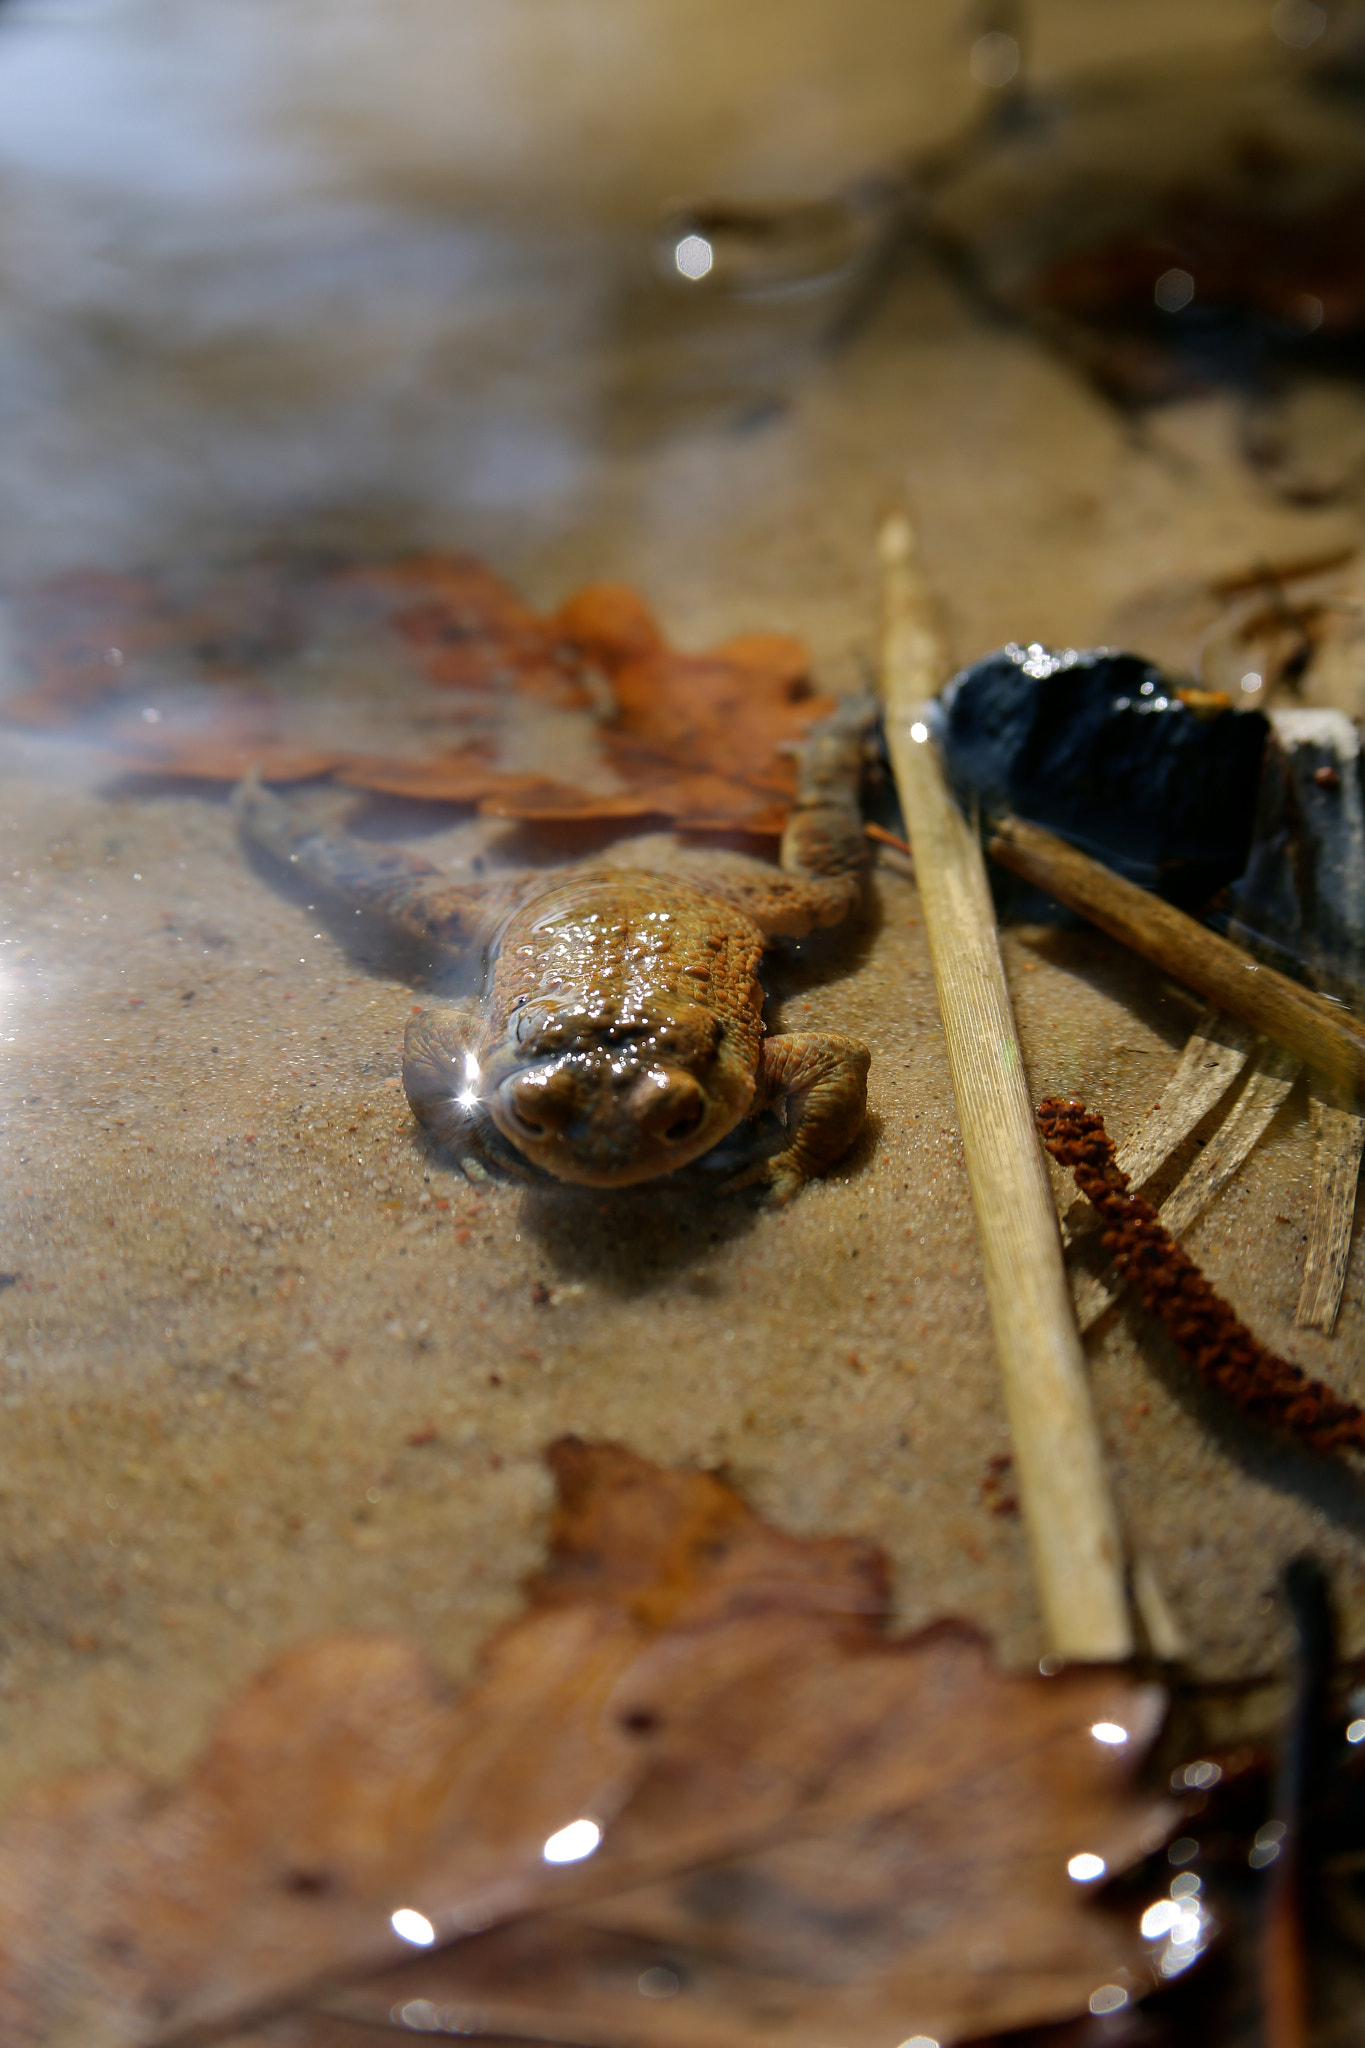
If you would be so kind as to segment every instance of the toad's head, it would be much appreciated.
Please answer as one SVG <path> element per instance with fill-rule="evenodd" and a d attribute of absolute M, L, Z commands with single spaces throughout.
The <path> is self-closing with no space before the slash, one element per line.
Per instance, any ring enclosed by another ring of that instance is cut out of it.
<path fill-rule="evenodd" d="M 411 1056 L 404 1069 L 409 1096 L 422 1119 L 457 1137 L 456 1118 L 486 1116 L 521 1157 L 558 1180 L 605 1188 L 627 1186 L 675 1171 L 709 1150 L 747 1114 L 755 1092 L 754 1062 L 741 1055 L 711 1011 L 683 1003 L 643 1015 L 606 1015 L 587 1005 L 536 1002 L 514 1010 L 501 1041 L 481 1051 L 421 1062 L 423 1086 L 432 1078 L 444 1089 L 447 1109 L 435 1116 L 430 1098 L 420 1102 L 413 1084 L 419 1078 Z"/>
<path fill-rule="evenodd" d="M 754 1094 L 753 1070 L 729 1056 L 722 1025 L 709 1010 L 683 1004 L 637 1016 L 603 1016 L 587 1006 L 535 1004 L 513 1014 L 506 1037 L 488 1061 L 487 1109 L 502 1135 L 527 1159 L 559 1179 L 594 1186 L 625 1186 L 674 1171 L 713 1147 L 745 1115 Z"/>

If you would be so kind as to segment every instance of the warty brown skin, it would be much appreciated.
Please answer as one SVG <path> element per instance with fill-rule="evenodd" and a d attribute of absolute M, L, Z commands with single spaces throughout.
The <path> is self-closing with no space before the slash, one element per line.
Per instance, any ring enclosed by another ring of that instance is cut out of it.
<path fill-rule="evenodd" d="M 421 859 L 325 830 L 251 781 L 238 791 L 237 812 L 245 836 L 317 883 L 450 956 L 479 950 L 486 962 L 484 996 L 418 1012 L 406 1032 L 402 1081 L 415 1116 L 466 1165 L 599 1187 L 622 1187 L 668 1174 L 707 1153 L 740 1124 L 776 1108 L 787 1131 L 786 1145 L 729 1183 L 763 1182 L 782 1201 L 845 1152 L 864 1122 L 869 1052 L 853 1039 L 830 1033 L 765 1034 L 759 966 L 765 944 L 843 921 L 859 901 L 865 848 L 856 798 L 866 711 L 849 710 L 815 729 L 803 755 L 800 797 L 783 841 L 780 869 L 736 856 L 676 857 L 667 870 L 579 862 L 553 872 L 450 883 Z"/>

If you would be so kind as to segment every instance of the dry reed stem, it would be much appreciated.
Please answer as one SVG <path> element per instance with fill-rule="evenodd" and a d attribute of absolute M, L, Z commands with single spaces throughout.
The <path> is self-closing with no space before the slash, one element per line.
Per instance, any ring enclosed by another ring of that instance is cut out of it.
<path fill-rule="evenodd" d="M 1313 1194 L 1303 1278 L 1294 1321 L 1301 1327 L 1314 1327 L 1330 1335 L 1335 1326 L 1345 1282 L 1365 1136 L 1365 1117 L 1360 1104 L 1346 1105 L 1316 1083 L 1310 1089 L 1310 1110 L 1315 1143 Z"/>
<path fill-rule="evenodd" d="M 888 746 L 908 831 L 933 965 L 982 1247 L 988 1300 L 1013 1438 L 1020 1496 L 1047 1638 L 1057 1655 L 1086 1660 L 1124 1659 L 1133 1648 L 1118 1521 L 1110 1494 L 1064 1267 L 1058 1226 L 1019 1049 L 986 873 L 977 838 L 951 797 L 923 720 L 923 706 L 947 678 L 948 664 L 907 519 L 896 514 L 884 523 L 880 537 L 884 603 L 882 674 Z"/>
<path fill-rule="evenodd" d="M 1173 1237 L 1180 1236 L 1241 1168 L 1289 1093 L 1301 1070 L 1300 1063 L 1284 1050 L 1263 1040 L 1259 1045 L 1247 1083 L 1226 1118 L 1159 1210 L 1160 1222 Z M 1113 1268 L 1101 1276 L 1080 1275 L 1073 1287 L 1078 1323 L 1086 1331 L 1121 1291 L 1124 1281 Z M 1136 1182 L 1120 1151 L 1117 1164 L 1129 1174 L 1130 1185 Z"/>

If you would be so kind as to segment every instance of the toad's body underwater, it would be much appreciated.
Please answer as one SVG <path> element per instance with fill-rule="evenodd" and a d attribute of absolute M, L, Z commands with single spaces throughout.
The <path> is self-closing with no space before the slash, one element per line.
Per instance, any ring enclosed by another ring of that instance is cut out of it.
<path fill-rule="evenodd" d="M 580 862 L 551 871 L 450 883 L 422 859 L 325 830 L 251 781 L 238 790 L 237 810 L 245 837 L 319 885 L 449 959 L 478 949 L 484 960 L 484 995 L 413 1015 L 406 1036 L 402 1082 L 416 1117 L 465 1161 L 597 1187 L 620 1187 L 665 1175 L 707 1153 L 745 1121 L 775 1110 L 787 1134 L 783 1148 L 736 1178 L 764 1182 L 780 1200 L 835 1162 L 863 1125 L 869 1052 L 853 1039 L 827 1033 L 765 1034 L 758 968 L 765 945 L 844 921 L 860 901 L 866 845 L 857 801 L 868 707 L 852 704 L 811 732 L 803 751 L 797 803 L 783 836 L 780 869 L 738 856 L 670 856 L 667 869 Z"/>

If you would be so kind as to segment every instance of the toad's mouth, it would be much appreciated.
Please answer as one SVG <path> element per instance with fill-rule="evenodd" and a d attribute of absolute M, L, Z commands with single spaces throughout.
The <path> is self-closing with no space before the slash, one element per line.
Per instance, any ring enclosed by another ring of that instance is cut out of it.
<path fill-rule="evenodd" d="M 487 1102 L 497 1128 L 526 1156 L 559 1178 L 595 1185 L 624 1185 L 676 1169 L 716 1142 L 737 1121 L 687 1069 L 656 1063 L 640 1066 L 620 1061 L 606 1063 L 564 1060 L 522 1070 L 504 1081 Z"/>

